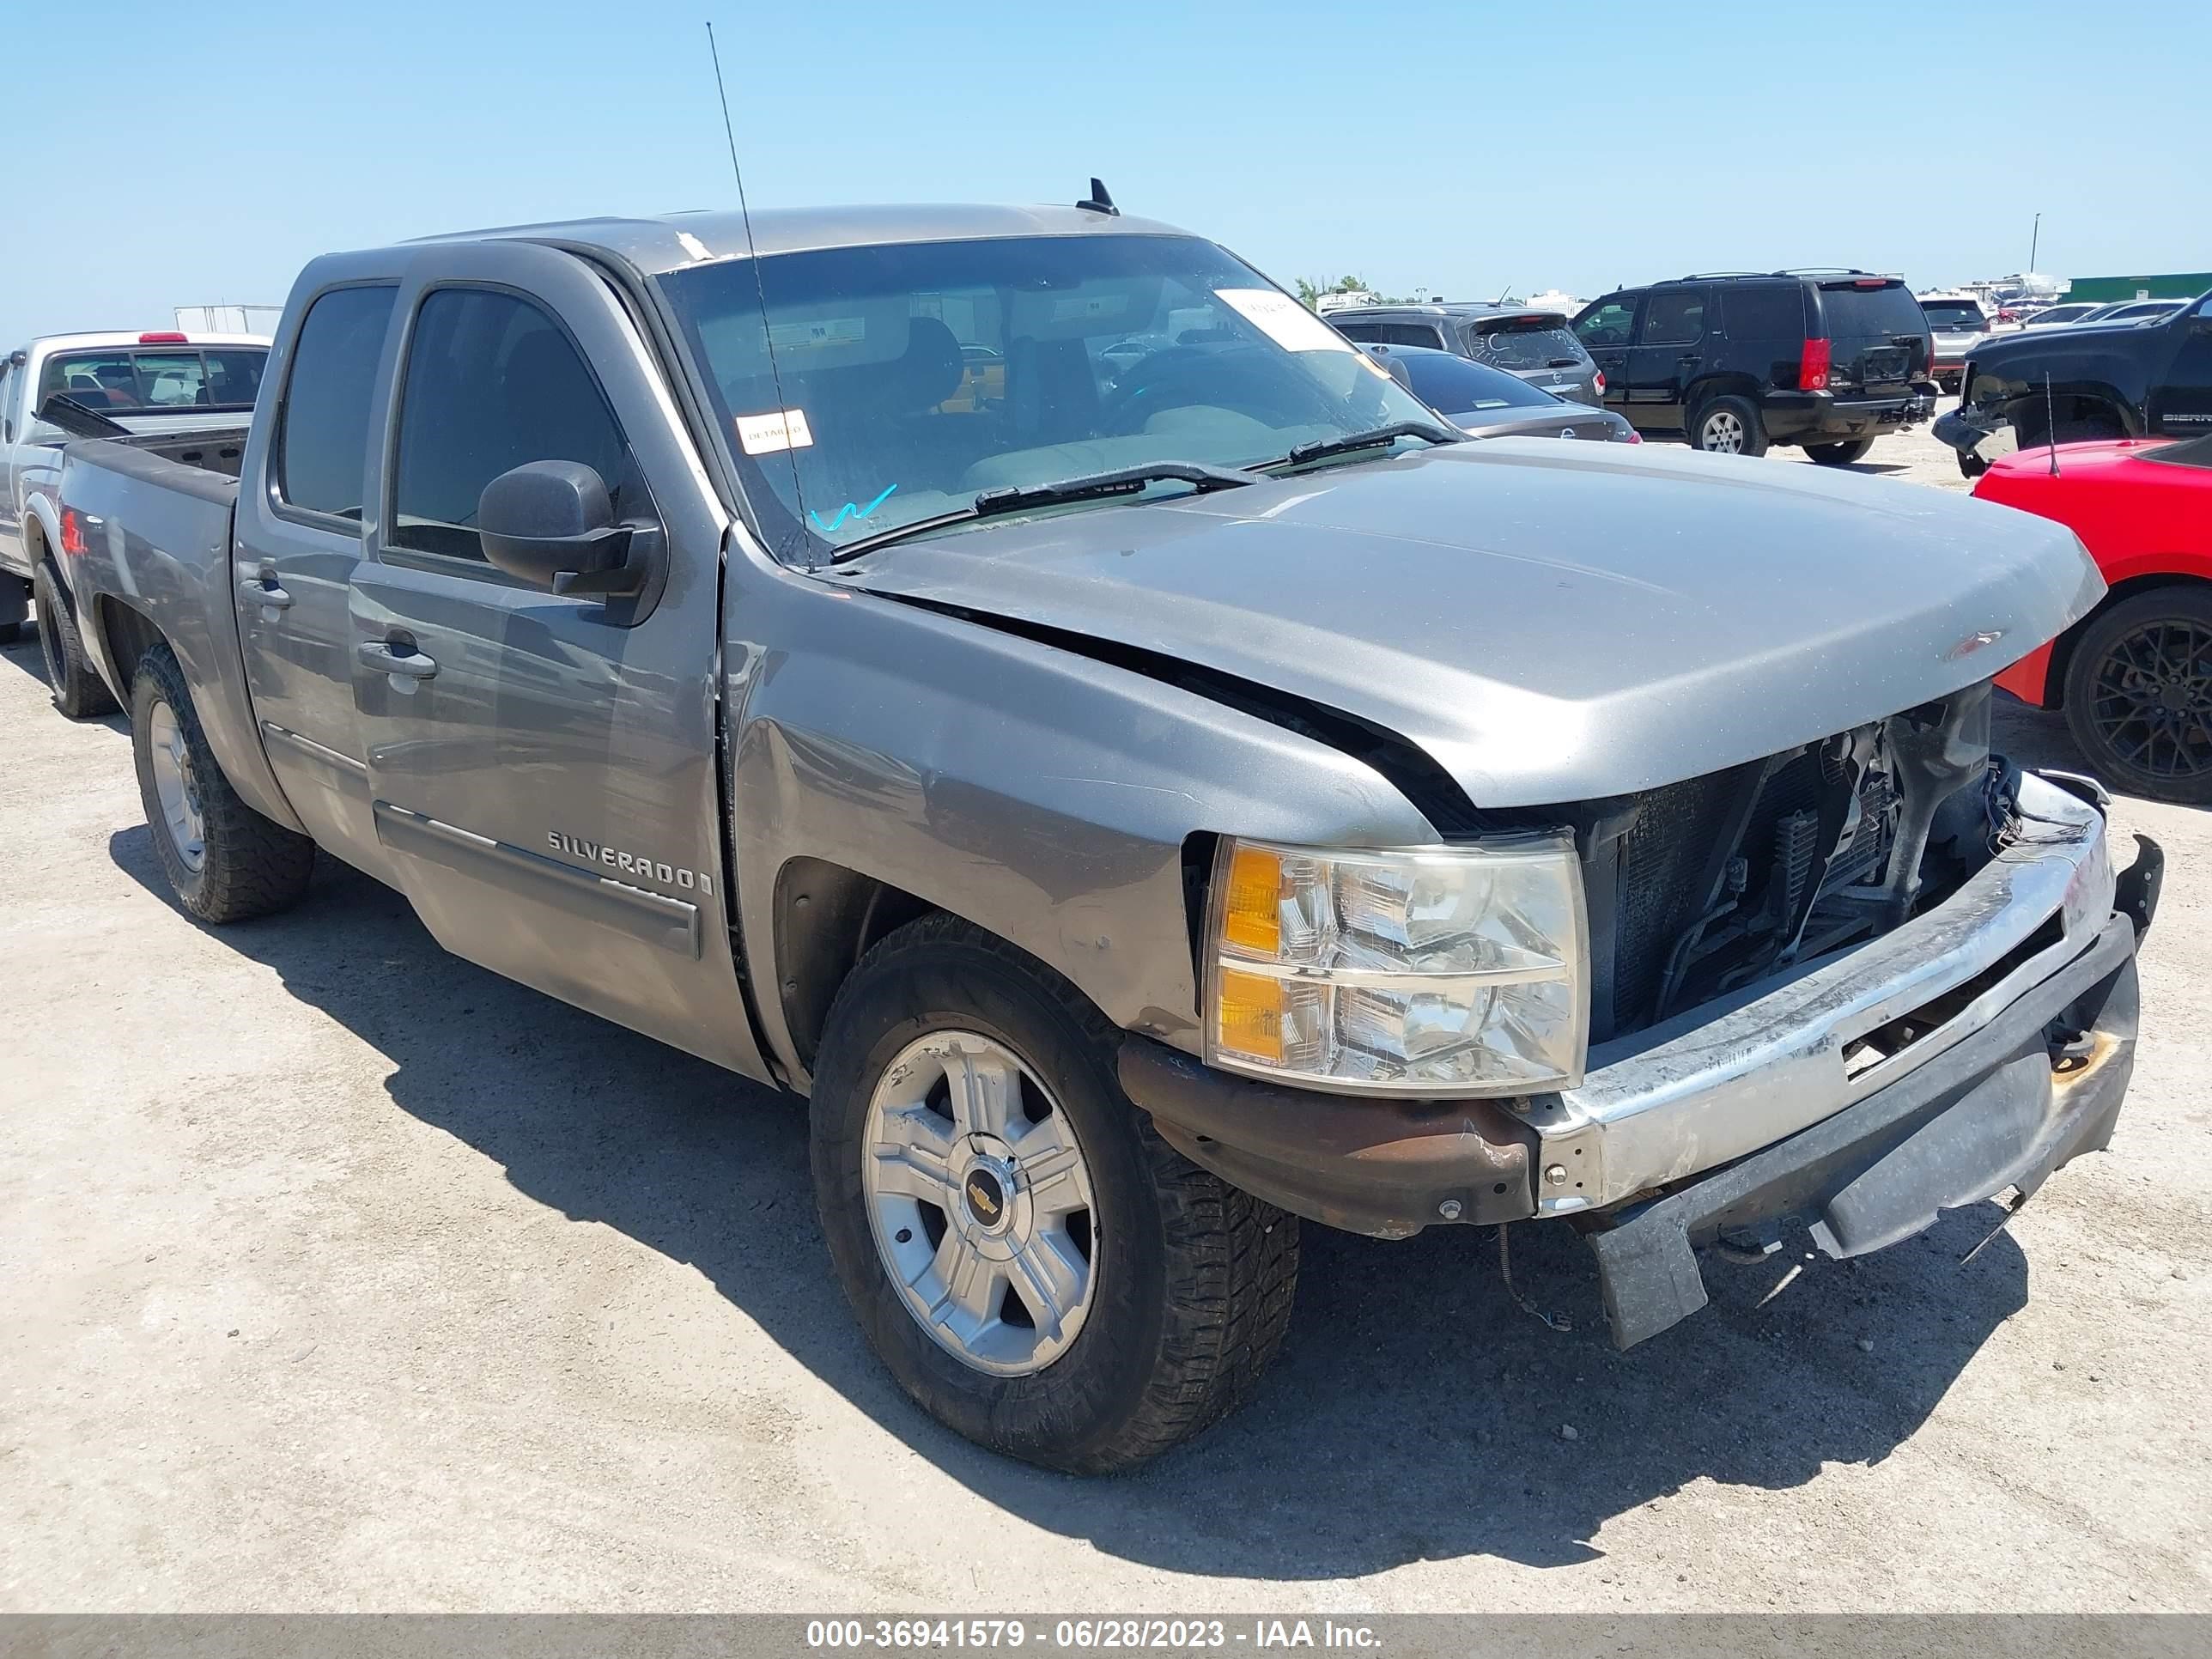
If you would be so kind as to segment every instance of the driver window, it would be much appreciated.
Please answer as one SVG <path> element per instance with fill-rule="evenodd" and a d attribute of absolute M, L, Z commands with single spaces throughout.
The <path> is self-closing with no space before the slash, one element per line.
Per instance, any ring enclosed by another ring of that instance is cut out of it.
<path fill-rule="evenodd" d="M 1585 347 L 1625 346 L 1629 343 L 1636 308 L 1632 299 L 1613 297 L 1599 301 L 1574 323 L 1574 331 Z"/>
<path fill-rule="evenodd" d="M 422 303 L 410 338 L 404 373 L 389 545 L 481 562 L 483 556 L 476 527 L 478 499 L 487 483 L 514 467 L 544 460 L 578 461 L 596 470 L 609 489 L 617 522 L 647 512 L 643 482 L 604 396 L 574 344 L 542 309 L 508 294 L 450 288 L 432 293 Z"/>

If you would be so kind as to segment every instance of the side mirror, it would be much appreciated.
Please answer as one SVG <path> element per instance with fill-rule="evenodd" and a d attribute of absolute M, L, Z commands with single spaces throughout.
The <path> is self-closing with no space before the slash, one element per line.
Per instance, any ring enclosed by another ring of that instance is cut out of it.
<path fill-rule="evenodd" d="M 480 494 L 477 519 L 480 544 L 491 565 L 529 585 L 565 595 L 630 595 L 642 589 L 647 574 L 641 560 L 632 562 L 633 543 L 641 538 L 639 527 L 615 523 L 610 494 L 596 470 L 578 462 L 542 461 L 520 465 L 493 479 Z"/>

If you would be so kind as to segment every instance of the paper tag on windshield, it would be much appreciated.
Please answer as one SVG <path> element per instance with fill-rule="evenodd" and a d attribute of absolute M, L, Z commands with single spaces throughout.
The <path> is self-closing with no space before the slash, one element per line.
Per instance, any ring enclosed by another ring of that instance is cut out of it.
<path fill-rule="evenodd" d="M 1217 296 L 1282 347 L 1291 351 L 1352 350 L 1351 343 L 1320 318 L 1289 295 L 1270 289 L 1214 289 Z"/>
<path fill-rule="evenodd" d="M 747 455 L 760 455 L 812 446 L 813 441 L 805 415 L 801 410 L 787 410 L 736 417 L 735 424 L 742 449 Z"/>

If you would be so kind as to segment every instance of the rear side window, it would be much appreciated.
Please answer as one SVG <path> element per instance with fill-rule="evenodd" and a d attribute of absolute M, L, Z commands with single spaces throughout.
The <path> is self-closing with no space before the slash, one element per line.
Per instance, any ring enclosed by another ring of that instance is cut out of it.
<path fill-rule="evenodd" d="M 1826 333 L 1832 338 L 1886 338 L 1900 335 L 1919 335 L 1927 331 L 1926 319 L 1916 298 L 1901 283 L 1876 288 L 1859 288 L 1848 283 L 1823 284 L 1820 293 Z"/>
<path fill-rule="evenodd" d="M 1445 344 L 1441 331 L 1432 324 L 1386 323 L 1379 325 L 1380 343 L 1395 345 L 1441 348 Z"/>
<path fill-rule="evenodd" d="M 409 347 L 402 389 L 390 546 L 472 560 L 483 557 L 476 527 L 479 499 L 486 484 L 512 468 L 547 459 L 577 462 L 593 467 L 610 490 L 617 521 L 641 511 L 643 488 L 612 412 L 575 347 L 543 309 L 508 294 L 454 288 L 434 292 L 423 301 Z"/>
<path fill-rule="evenodd" d="M 389 286 L 341 289 L 316 299 L 304 319 L 294 349 L 277 437 L 275 466 L 277 495 L 290 507 L 354 520 L 362 518 L 371 399 L 377 366 L 397 290 Z"/>
<path fill-rule="evenodd" d="M 1347 338 L 1361 343 L 1382 343 L 1382 325 L 1370 322 L 1333 321 L 1333 325 Z"/>
<path fill-rule="evenodd" d="M 1582 365 L 1587 354 L 1562 319 L 1552 318 L 1510 319 L 1499 323 L 1481 322 L 1470 328 L 1470 345 L 1485 362 L 1508 371 Z"/>
<path fill-rule="evenodd" d="M 1723 323 L 1729 339 L 1739 343 L 1775 342 L 1794 343 L 1808 337 L 1802 289 L 1797 283 L 1774 283 L 1764 285 L 1729 285 L 1722 301 Z"/>
<path fill-rule="evenodd" d="M 1626 346 L 1629 343 L 1636 313 L 1636 298 L 1632 295 L 1620 295 L 1601 300 L 1581 314 L 1573 325 L 1573 332 L 1585 347 Z"/>
<path fill-rule="evenodd" d="M 1701 339 L 1705 331 L 1705 291 L 1684 289 L 1654 292 L 1650 299 L 1644 319 L 1641 343 L 1649 345 L 1692 344 Z"/>

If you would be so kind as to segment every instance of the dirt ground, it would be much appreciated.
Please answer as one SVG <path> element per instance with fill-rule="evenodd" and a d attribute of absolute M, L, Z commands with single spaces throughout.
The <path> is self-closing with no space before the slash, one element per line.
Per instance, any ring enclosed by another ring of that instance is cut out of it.
<path fill-rule="evenodd" d="M 51 711 L 30 641 L 0 653 L 0 959 L 10 1010 L 0 1100 L 0 1610 L 750 1609 L 999 1611 L 2212 1608 L 2212 1153 L 2203 1085 L 2212 1042 L 2212 832 L 2203 814 L 2124 801 L 2119 820 L 2164 842 L 2171 873 L 2144 963 L 2144 1043 L 2116 1144 L 2064 1171 L 1969 1264 L 1998 1212 L 1986 1205 L 1872 1259 L 1712 1268 L 1713 1307 L 1626 1356 L 1609 1347 L 1583 1247 L 1535 1229 L 1514 1250 L 1517 1279 L 1574 1328 L 1555 1334 L 1505 1297 L 1490 1236 L 1446 1229 L 1396 1246 L 1313 1231 L 1288 1349 L 1253 1407 L 1137 1476 L 1091 1483 L 1042 1474 L 977 1452 L 912 1410 L 866 1353 L 831 1282 L 807 1194 L 801 1113 L 791 1103 L 446 957 L 390 892 L 333 866 L 298 912 L 217 933 L 172 906 L 154 864 L 119 721 L 71 726 Z M 1865 465 L 1956 488 L 1948 455 L 1923 435 L 1886 440 Z M 2064 763 L 2057 722 L 2012 708 L 2002 735 L 2015 754 Z"/>

